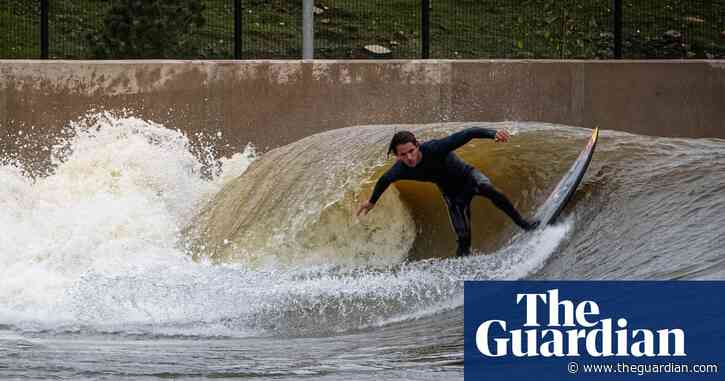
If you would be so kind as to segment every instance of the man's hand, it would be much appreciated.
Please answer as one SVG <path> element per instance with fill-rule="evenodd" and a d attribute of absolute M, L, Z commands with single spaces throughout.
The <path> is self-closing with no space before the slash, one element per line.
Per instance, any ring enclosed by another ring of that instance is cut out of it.
<path fill-rule="evenodd" d="M 510 138 L 510 134 L 504 129 L 496 131 L 495 140 L 496 142 L 500 142 L 507 143 Z"/>
<path fill-rule="evenodd" d="M 356 216 L 358 216 L 359 217 L 362 212 L 364 216 L 365 215 L 373 208 L 375 204 L 371 203 L 369 200 L 365 200 L 360 206 L 357 211 Z"/>

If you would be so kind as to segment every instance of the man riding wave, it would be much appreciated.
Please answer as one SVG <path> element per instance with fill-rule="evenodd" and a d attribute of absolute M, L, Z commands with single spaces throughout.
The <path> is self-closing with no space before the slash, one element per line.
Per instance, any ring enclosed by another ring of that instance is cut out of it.
<path fill-rule="evenodd" d="M 515 208 L 506 196 L 496 189 L 488 178 L 475 168 L 458 157 L 453 151 L 475 138 L 484 138 L 493 139 L 497 142 L 508 142 L 510 136 L 507 131 L 474 127 L 452 134 L 445 138 L 431 140 L 420 144 L 410 131 L 398 131 L 391 140 L 388 153 L 395 153 L 397 161 L 378 181 L 369 200 L 363 202 L 357 210 L 357 215 L 366 214 L 374 207 L 379 198 L 389 185 L 398 180 L 411 180 L 435 183 L 441 191 L 449 212 L 450 221 L 457 238 L 458 245 L 457 256 L 463 256 L 470 254 L 471 237 L 470 204 L 475 195 L 487 197 L 498 208 L 508 215 L 518 226 L 525 230 L 534 230 L 540 222 L 525 220 Z"/>

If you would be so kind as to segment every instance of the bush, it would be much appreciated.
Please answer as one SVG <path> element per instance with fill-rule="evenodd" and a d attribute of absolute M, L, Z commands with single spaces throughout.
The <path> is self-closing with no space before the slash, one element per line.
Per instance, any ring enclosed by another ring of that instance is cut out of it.
<path fill-rule="evenodd" d="M 186 58 L 199 57 L 199 41 L 195 36 L 199 29 L 205 25 L 206 21 L 202 13 L 205 7 L 200 0 L 116 0 L 104 17 L 104 27 L 100 33 L 91 33 L 86 36 L 89 41 L 91 53 L 95 58 Z"/>

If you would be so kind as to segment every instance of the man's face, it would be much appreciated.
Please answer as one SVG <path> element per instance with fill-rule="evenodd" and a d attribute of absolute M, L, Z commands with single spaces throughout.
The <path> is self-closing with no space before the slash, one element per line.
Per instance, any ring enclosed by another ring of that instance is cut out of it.
<path fill-rule="evenodd" d="M 401 144 L 396 146 L 395 151 L 397 159 L 401 161 L 406 165 L 410 167 L 415 167 L 419 163 L 422 158 L 422 154 L 420 150 L 418 145 L 408 142 L 410 143 Z"/>

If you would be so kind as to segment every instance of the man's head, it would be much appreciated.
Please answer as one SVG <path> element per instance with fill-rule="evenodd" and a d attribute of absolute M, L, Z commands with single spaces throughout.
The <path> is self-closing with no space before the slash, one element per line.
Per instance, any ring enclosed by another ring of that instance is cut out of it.
<path fill-rule="evenodd" d="M 392 153 L 396 155 L 397 158 L 409 167 L 414 167 L 419 163 L 422 158 L 422 154 L 419 148 L 419 143 L 413 134 L 408 131 L 398 131 L 393 137 L 390 143 L 388 153 Z"/>

